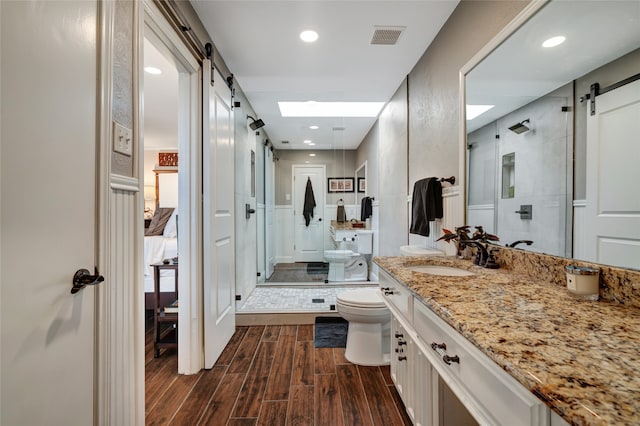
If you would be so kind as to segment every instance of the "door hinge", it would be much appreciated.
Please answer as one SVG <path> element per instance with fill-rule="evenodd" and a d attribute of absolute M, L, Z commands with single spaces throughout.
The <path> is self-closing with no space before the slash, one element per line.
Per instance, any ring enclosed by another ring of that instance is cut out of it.
<path fill-rule="evenodd" d="M 257 272 L 257 277 L 261 277 L 261 272 Z"/>
<path fill-rule="evenodd" d="M 236 301 L 241 301 L 241 295 L 236 295 L 235 298 Z"/>

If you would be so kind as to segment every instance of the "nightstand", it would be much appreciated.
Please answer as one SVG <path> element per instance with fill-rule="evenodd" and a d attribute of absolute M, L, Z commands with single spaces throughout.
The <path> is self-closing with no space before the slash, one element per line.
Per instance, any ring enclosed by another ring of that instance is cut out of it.
<path fill-rule="evenodd" d="M 168 313 L 164 312 L 164 307 L 160 303 L 160 274 L 162 270 L 173 270 L 175 281 L 175 299 L 178 300 L 178 263 L 156 263 L 151 265 L 154 269 L 154 357 L 158 358 L 161 348 L 178 348 L 178 313 Z"/>

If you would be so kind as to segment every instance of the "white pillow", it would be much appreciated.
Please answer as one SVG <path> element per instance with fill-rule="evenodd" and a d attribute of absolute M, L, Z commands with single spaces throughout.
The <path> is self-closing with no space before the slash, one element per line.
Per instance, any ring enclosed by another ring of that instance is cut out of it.
<path fill-rule="evenodd" d="M 177 213 L 177 209 L 175 209 L 166 224 L 163 232 L 163 236 L 169 238 L 176 238 L 177 236 L 177 223 L 176 219 Z"/>

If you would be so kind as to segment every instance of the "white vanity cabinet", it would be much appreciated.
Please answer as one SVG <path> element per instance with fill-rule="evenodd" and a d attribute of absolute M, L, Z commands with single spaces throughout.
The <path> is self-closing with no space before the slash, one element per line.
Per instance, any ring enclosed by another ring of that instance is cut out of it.
<path fill-rule="evenodd" d="M 549 426 L 552 418 L 549 408 L 431 310 L 407 288 L 399 283 L 385 272 L 381 270 L 380 284 L 386 302 L 392 313 L 391 332 L 391 374 L 400 395 L 414 424 L 435 426 L 452 425 L 508 425 Z"/>
<path fill-rule="evenodd" d="M 432 397 L 434 390 L 437 394 L 437 376 L 435 376 L 430 363 L 411 336 L 395 315 L 391 322 L 392 343 L 390 368 L 391 376 L 398 392 L 405 405 L 407 413 L 415 425 L 432 425 L 434 420 L 432 404 L 435 399 Z"/>

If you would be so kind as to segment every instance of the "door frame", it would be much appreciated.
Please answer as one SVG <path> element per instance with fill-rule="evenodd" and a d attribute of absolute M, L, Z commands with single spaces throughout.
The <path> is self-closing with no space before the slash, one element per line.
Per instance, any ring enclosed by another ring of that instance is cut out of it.
<path fill-rule="evenodd" d="M 201 200 L 202 188 L 201 179 L 202 175 L 200 142 L 201 138 L 202 106 L 200 96 L 201 64 L 193 55 L 153 1 L 145 0 L 143 13 L 141 13 L 137 35 L 137 52 L 143 52 L 145 35 L 154 37 L 166 47 L 179 65 L 179 111 L 178 148 L 181 159 L 181 164 L 178 170 L 179 203 L 178 212 L 178 226 L 181 235 L 186 236 L 178 241 L 178 251 L 180 255 L 178 287 L 181 298 L 178 325 L 180 332 L 178 336 L 178 374 L 195 374 L 204 366 L 202 328 L 202 272 L 203 268 L 202 249 L 202 221 Z M 138 105 L 137 110 L 139 117 L 143 118 L 143 58 L 140 54 L 136 80 L 139 84 L 137 92 Z M 143 171 L 144 145 L 143 125 L 138 127 L 138 170 Z M 137 204 L 136 217 L 143 218 L 143 201 Z M 137 275 L 142 281 L 143 273 L 143 264 L 139 263 Z M 142 243 L 138 249 L 139 258 L 144 259 Z M 142 316 L 144 308 L 142 304 L 138 304 Z M 142 286 L 139 291 L 144 292 Z"/>

